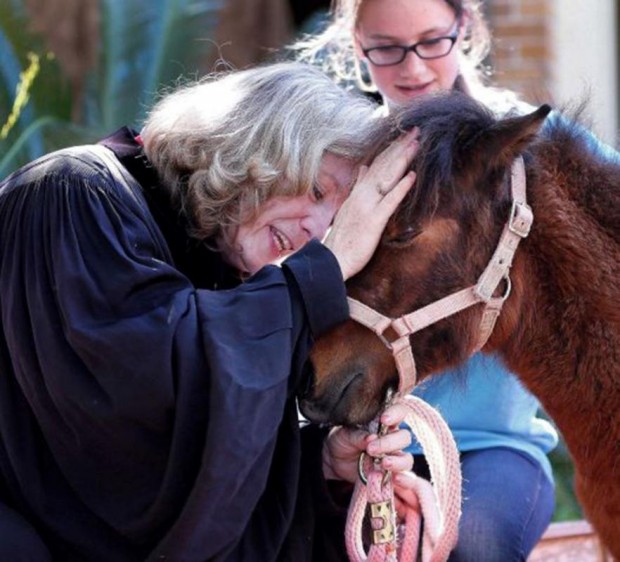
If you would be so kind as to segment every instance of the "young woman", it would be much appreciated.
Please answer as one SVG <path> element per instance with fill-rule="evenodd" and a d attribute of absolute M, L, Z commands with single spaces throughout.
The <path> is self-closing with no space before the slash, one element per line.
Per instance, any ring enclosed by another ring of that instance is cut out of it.
<path fill-rule="evenodd" d="M 452 429 L 461 453 L 464 499 L 459 542 L 449 560 L 475 562 L 524 561 L 551 520 L 554 507 L 554 486 L 547 454 L 557 443 L 557 434 L 549 423 L 537 417 L 538 403 L 496 357 L 477 354 L 461 370 L 436 376 L 413 391 L 439 409 Z M 340 0 L 335 3 L 332 23 L 322 35 L 302 43 L 302 57 L 320 60 L 324 67 L 338 78 L 356 83 L 360 88 L 378 92 L 383 100 L 383 112 L 392 111 L 422 95 L 455 88 L 476 97 L 498 113 L 521 109 L 525 105 L 511 92 L 484 85 L 481 65 L 490 48 L 489 35 L 478 0 Z M 415 459 L 414 470 L 423 473 L 427 470 L 422 457 Z M 422 451 L 416 444 L 412 450 L 419 456 Z"/>
<path fill-rule="evenodd" d="M 54 152 L 18 170 L 0 185 L 0 560 L 44 561 L 319 561 L 344 559 L 344 506 L 330 493 L 331 481 L 354 482 L 359 451 L 365 450 L 396 471 L 411 469 L 412 458 L 400 451 L 411 443 L 406 430 L 379 438 L 359 431 L 298 428 L 295 395 L 304 382 L 303 366 L 312 338 L 348 316 L 343 281 L 365 265 L 387 220 L 413 182 L 413 174 L 403 175 L 416 149 L 414 134 L 401 138 L 357 174 L 362 159 L 372 147 L 378 123 L 368 102 L 341 90 L 319 71 L 297 64 L 279 64 L 213 78 L 168 95 L 152 111 L 140 135 L 126 127 L 98 144 Z M 405 413 L 394 407 L 389 424 L 398 424 Z M 266 265 L 286 257 L 280 268 Z M 324 245 L 319 242 L 334 223 Z"/>

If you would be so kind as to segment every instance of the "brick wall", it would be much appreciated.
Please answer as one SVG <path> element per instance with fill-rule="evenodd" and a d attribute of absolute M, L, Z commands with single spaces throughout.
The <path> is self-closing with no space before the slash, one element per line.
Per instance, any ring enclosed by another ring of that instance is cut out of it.
<path fill-rule="evenodd" d="M 548 101 L 551 94 L 552 58 L 551 31 L 552 0 L 487 0 L 486 13 L 493 35 L 493 48 L 490 61 L 493 68 L 493 80 L 497 84 L 517 91 L 527 100 L 533 103 Z"/>

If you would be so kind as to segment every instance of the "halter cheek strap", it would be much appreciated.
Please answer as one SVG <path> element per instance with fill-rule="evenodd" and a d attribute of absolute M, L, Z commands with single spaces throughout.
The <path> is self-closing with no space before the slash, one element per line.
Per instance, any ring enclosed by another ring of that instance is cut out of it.
<path fill-rule="evenodd" d="M 348 298 L 351 318 L 373 331 L 393 354 L 399 376 L 399 387 L 398 392 L 402 395 L 408 394 L 416 384 L 416 367 L 409 339 L 412 334 L 458 312 L 483 302 L 485 306 L 479 327 L 478 337 L 472 353 L 481 349 L 486 343 L 492 332 L 504 302 L 510 294 L 511 287 L 509 272 L 519 241 L 528 236 L 533 220 L 533 213 L 526 201 L 526 179 L 523 158 L 519 156 L 513 163 L 511 171 L 511 189 L 513 201 L 509 218 L 505 225 L 496 249 L 489 263 L 475 285 L 454 293 L 408 314 L 395 319 L 383 315 L 355 299 Z M 502 280 L 506 281 L 506 288 L 503 294 L 497 298 L 493 296 Z M 390 328 L 399 336 L 393 340 L 389 340 L 385 333 Z"/>
<path fill-rule="evenodd" d="M 402 542 L 398 545 L 391 479 L 377 467 L 372 468 L 367 480 L 361 469 L 349 511 L 346 534 L 347 551 L 351 560 L 357 562 L 396 562 L 399 554 L 402 560 L 412 560 L 417 557 L 421 510 L 424 517 L 423 560 L 446 561 L 457 540 L 461 501 L 461 478 L 458 452 L 451 432 L 441 417 L 429 404 L 409 394 L 416 382 L 416 369 L 410 342 L 410 335 L 440 320 L 476 304 L 485 303 L 474 352 L 484 345 L 492 331 L 503 304 L 510 292 L 509 270 L 519 241 L 528 235 L 534 217 L 525 199 L 525 176 L 523 160 L 519 157 L 512 165 L 511 186 L 513 204 L 508 221 L 504 228 L 497 247 L 489 263 L 475 285 L 452 294 L 411 313 L 395 319 L 383 315 L 359 301 L 349 298 L 350 317 L 373 331 L 393 354 L 399 375 L 399 395 L 394 399 L 411 411 L 405 420 L 422 445 L 432 473 L 432 486 L 426 482 L 427 488 L 416 487 L 414 491 L 422 509 L 408 508 Z M 362 538 L 362 522 L 369 502 L 374 533 L 369 555 L 365 555 Z M 506 281 L 506 289 L 501 297 L 493 297 L 502 279 Z M 362 469 L 366 455 L 359 456 Z M 394 339 L 389 339 L 391 334 L 397 335 Z"/>

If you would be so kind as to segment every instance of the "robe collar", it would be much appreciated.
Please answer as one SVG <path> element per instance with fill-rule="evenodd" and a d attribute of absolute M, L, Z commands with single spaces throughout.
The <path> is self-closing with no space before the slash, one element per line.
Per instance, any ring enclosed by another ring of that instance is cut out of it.
<path fill-rule="evenodd" d="M 197 288 L 216 289 L 232 288 L 240 283 L 239 275 L 236 269 L 224 262 L 220 253 L 210 247 L 209 241 L 201 241 L 189 236 L 189 221 L 173 201 L 169 192 L 161 183 L 157 172 L 147 158 L 139 141 L 137 132 L 128 127 L 124 127 L 98 142 L 113 151 L 121 163 L 138 182 L 152 214 L 169 246 L 175 265 Z"/>

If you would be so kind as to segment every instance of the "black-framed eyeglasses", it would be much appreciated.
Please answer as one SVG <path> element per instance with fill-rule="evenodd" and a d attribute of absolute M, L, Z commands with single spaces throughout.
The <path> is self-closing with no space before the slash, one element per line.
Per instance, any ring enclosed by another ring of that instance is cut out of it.
<path fill-rule="evenodd" d="M 396 45 L 385 45 L 363 49 L 362 51 L 366 58 L 375 66 L 387 66 L 396 65 L 404 61 L 408 53 L 412 51 L 420 58 L 426 60 L 438 59 L 447 56 L 451 51 L 458 37 L 458 27 L 452 34 L 445 36 L 422 40 L 414 44 L 408 46 Z"/>

